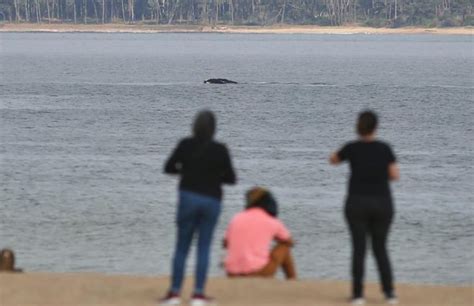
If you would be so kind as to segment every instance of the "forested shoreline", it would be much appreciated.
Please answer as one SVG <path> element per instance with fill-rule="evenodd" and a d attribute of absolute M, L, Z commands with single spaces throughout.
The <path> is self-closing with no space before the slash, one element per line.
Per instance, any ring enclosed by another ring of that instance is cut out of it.
<path fill-rule="evenodd" d="M 374 27 L 390 27 L 394 28 L 406 26 L 439 27 L 474 26 L 473 6 L 474 0 L 0 0 L 0 22 L 23 23 L 47 23 L 98 24 L 112 23 L 139 24 L 198 25 L 232 25 L 255 26 L 284 24 L 295 25 L 309 25 L 332 26 L 355 24 Z"/>

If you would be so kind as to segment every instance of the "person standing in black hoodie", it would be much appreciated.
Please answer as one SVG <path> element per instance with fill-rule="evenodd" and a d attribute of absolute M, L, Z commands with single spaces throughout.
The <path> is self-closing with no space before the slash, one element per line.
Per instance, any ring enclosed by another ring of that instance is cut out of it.
<path fill-rule="evenodd" d="M 194 293 L 191 299 L 191 306 L 198 305 L 203 306 L 212 304 L 212 299 L 205 296 L 204 292 L 209 262 L 209 256 L 213 233 L 221 210 L 222 190 L 222 184 L 235 184 L 236 176 L 232 166 L 230 155 L 225 145 L 213 140 L 216 126 L 216 120 L 214 114 L 210 111 L 206 110 L 198 113 L 193 124 L 193 136 L 181 140 L 165 164 L 164 173 L 180 175 L 179 192 L 179 200 L 177 212 L 177 241 L 172 266 L 171 288 L 166 296 L 160 300 L 160 305 L 181 305 L 180 292 L 184 276 L 186 259 L 194 234 L 198 235 Z"/>
<path fill-rule="evenodd" d="M 345 206 L 345 214 L 352 238 L 352 271 L 353 285 L 351 302 L 355 305 L 362 305 L 366 302 L 363 297 L 363 281 L 366 246 L 366 237 L 370 235 L 373 252 L 375 256 L 386 301 L 390 304 L 396 304 L 397 300 L 394 292 L 392 270 L 386 246 L 388 235 L 394 212 L 389 180 L 399 180 L 399 169 L 394 155 L 389 145 L 375 138 L 378 120 L 376 114 L 371 111 L 365 111 L 359 114 L 357 125 L 358 140 L 348 143 L 341 149 L 330 156 L 330 163 L 335 165 L 347 160 L 350 164 L 351 174 L 349 181 L 348 195 Z"/>

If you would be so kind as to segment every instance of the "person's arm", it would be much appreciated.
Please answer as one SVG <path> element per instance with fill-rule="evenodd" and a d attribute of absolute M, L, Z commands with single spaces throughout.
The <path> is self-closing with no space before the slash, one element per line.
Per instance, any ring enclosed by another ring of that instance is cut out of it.
<path fill-rule="evenodd" d="M 390 163 L 388 167 L 388 171 L 389 179 L 393 181 L 396 181 L 400 179 L 400 172 L 398 164 L 395 162 L 391 163 Z"/>
<path fill-rule="evenodd" d="M 331 165 L 337 165 L 341 163 L 341 161 L 338 155 L 338 152 L 334 152 L 330 155 L 330 159 L 329 160 Z"/>
<path fill-rule="evenodd" d="M 223 172 L 221 178 L 222 183 L 228 184 L 232 185 L 236 183 L 236 175 L 234 170 L 232 164 L 230 156 L 228 149 L 224 146 L 223 147 Z"/>
<path fill-rule="evenodd" d="M 168 174 L 178 174 L 181 172 L 182 166 L 182 141 L 181 141 L 174 150 L 171 155 L 168 159 L 166 163 L 165 162 L 164 172 Z"/>
<path fill-rule="evenodd" d="M 294 242 L 292 238 L 290 236 L 289 238 L 284 240 L 277 238 L 274 239 L 278 242 L 278 243 L 286 245 L 290 247 L 293 247 L 295 243 Z"/>
<path fill-rule="evenodd" d="M 390 146 L 388 145 L 387 144 L 388 154 L 388 176 L 389 180 L 395 181 L 400 179 L 400 171 L 397 163 L 397 159 Z"/>
<path fill-rule="evenodd" d="M 277 223 L 276 222 L 277 226 L 275 237 L 275 241 L 281 244 L 284 244 L 290 247 L 294 246 L 294 242 L 289 231 L 285 226 L 280 220 L 276 219 Z"/>
<path fill-rule="evenodd" d="M 331 165 L 337 165 L 348 158 L 349 151 L 350 149 L 350 145 L 345 145 L 341 150 L 333 152 L 330 156 L 329 161 Z"/>

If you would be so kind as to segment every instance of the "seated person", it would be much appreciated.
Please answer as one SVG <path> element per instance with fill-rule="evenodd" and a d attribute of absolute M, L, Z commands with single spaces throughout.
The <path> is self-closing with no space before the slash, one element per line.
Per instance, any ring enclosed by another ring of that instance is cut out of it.
<path fill-rule="evenodd" d="M 15 257 L 13 251 L 9 249 L 2 249 L 0 252 L 0 272 L 22 272 L 22 269 L 15 268 Z"/>
<path fill-rule="evenodd" d="M 247 192 L 247 202 L 245 210 L 234 216 L 227 229 L 224 241 L 224 247 L 227 248 L 227 254 L 224 265 L 227 273 L 229 277 L 241 276 L 272 277 L 276 274 L 277 270 L 281 267 L 287 279 L 296 279 L 296 273 L 290 249 L 294 245 L 289 232 L 282 222 L 277 219 L 277 203 L 270 192 L 260 187 L 255 187 Z M 270 249 L 273 241 L 277 242 L 271 251 Z"/>

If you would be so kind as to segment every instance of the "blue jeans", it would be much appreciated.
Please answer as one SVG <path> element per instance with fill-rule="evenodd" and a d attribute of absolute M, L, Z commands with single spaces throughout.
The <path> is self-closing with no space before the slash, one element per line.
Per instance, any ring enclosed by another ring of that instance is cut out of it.
<path fill-rule="evenodd" d="M 221 204 L 219 200 L 215 198 L 188 191 L 180 190 L 177 214 L 177 238 L 172 270 L 172 282 L 171 291 L 175 293 L 179 293 L 181 289 L 184 276 L 186 259 L 190 248 L 194 233 L 198 233 L 197 256 L 197 262 L 195 276 L 195 294 L 203 294 L 206 280 L 209 263 L 209 254 L 214 230 L 221 208 Z"/>

